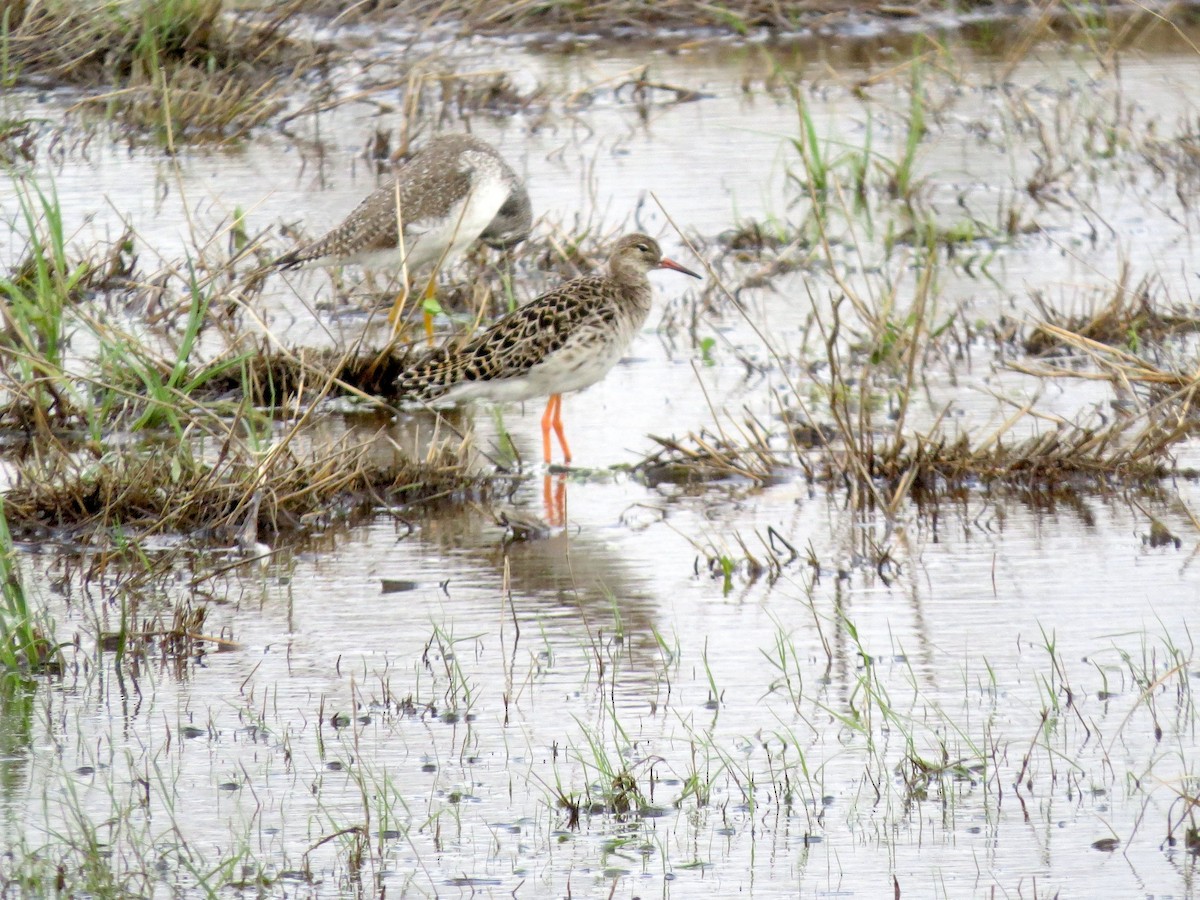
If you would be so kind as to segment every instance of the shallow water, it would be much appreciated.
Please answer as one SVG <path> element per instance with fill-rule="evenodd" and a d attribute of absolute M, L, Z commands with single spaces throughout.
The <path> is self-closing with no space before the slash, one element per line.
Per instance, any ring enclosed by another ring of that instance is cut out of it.
<path fill-rule="evenodd" d="M 619 468 L 657 447 L 649 436 L 737 428 L 744 407 L 767 421 L 778 411 L 772 393 L 820 362 L 820 340 L 805 329 L 839 287 L 819 263 L 699 315 L 698 335 L 718 338 L 707 355 L 678 329 L 656 330 L 658 314 L 609 378 L 564 404 L 577 470 L 566 476 L 532 474 L 496 504 L 387 517 L 233 569 L 192 599 L 209 610 L 202 631 L 237 643 L 178 665 L 155 659 L 114 662 L 96 643 L 135 598 L 144 622 L 190 593 L 188 572 L 130 593 L 113 579 L 81 588 L 78 559 L 31 547 L 25 565 L 65 639 L 80 635 L 75 670 L 6 728 L 0 804 L 6 845 L 35 847 L 93 834 L 118 867 L 153 864 L 161 895 L 189 890 L 223 859 L 237 862 L 215 882 L 233 885 L 260 866 L 288 894 L 659 896 L 906 896 L 1191 896 L 1196 868 L 1182 841 L 1200 762 L 1192 687 L 1198 672 L 1189 630 L 1200 574 L 1194 558 L 1196 483 L 1178 479 L 1132 499 L 1121 490 L 1039 495 L 977 488 L 934 509 L 906 504 L 895 521 L 854 512 L 843 494 L 789 473 L 772 485 L 650 486 Z M 1030 314 L 1034 290 L 1071 305 L 1108 292 L 1123 258 L 1179 303 L 1194 291 L 1192 208 L 1140 158 L 1149 121 L 1169 141 L 1200 104 L 1200 56 L 1147 41 L 1106 69 L 1081 45 L 1045 44 L 1010 69 L 1001 57 L 956 43 L 936 62 L 956 78 L 927 74 L 933 109 L 917 165 L 940 224 L 996 220 L 1015 203 L 1033 226 L 1020 238 L 969 243 L 939 274 L 936 317 L 987 321 Z M 716 46 L 683 53 L 597 48 L 561 55 L 477 42 L 463 51 L 469 65 L 510 67 L 519 83 L 611 87 L 649 63 L 653 79 L 712 93 L 699 102 L 638 110 L 603 89 L 584 108 L 471 120 L 525 175 L 544 224 L 660 232 L 671 255 L 696 266 L 650 193 L 687 235 L 710 240 L 744 218 L 797 217 L 805 202 L 786 182 L 798 112 L 785 92 L 764 92 L 765 50 Z M 324 159 L 277 134 L 230 152 L 188 152 L 175 159 L 95 143 L 51 166 L 59 198 L 82 242 L 135 224 L 146 252 L 174 258 L 240 205 L 256 229 L 299 220 L 313 233 L 338 220 L 374 182 L 358 152 L 378 120 L 364 103 L 320 117 Z M 1005 369 L 999 349 L 977 337 L 968 357 L 932 360 L 910 417 L 918 430 L 945 415 L 960 428 L 988 434 L 1031 397 L 1046 417 L 1108 412 L 1115 393 L 1103 382 L 1044 383 Z M 873 148 L 891 158 L 903 144 L 908 81 L 886 73 L 909 58 L 906 39 L 896 53 L 789 56 L 819 134 L 862 147 L 870 116 Z M 352 339 L 364 318 L 306 311 L 330 292 L 328 277 L 314 272 L 271 286 L 262 306 L 265 323 L 291 345 Z M 847 284 L 879 299 L 893 277 L 902 314 L 919 278 L 908 256 L 883 252 L 887 218 L 854 223 L 862 251 L 838 255 Z M 526 462 L 539 458 L 539 408 L 468 411 L 478 449 L 496 456 L 503 426 Z M 1050 186 L 1059 198 L 1039 208 L 1023 189 L 1048 146 L 1079 172 Z M 1105 162 L 1078 150 L 1091 113 L 1133 136 Z M 600 809 L 613 772 L 631 773 L 647 804 L 641 815 Z M 697 298 L 687 278 L 653 275 L 668 320 Z M 501 517 L 554 519 L 559 490 L 567 524 L 512 543 Z M 1183 538 L 1182 548 L 1149 546 L 1150 515 Z M 358 826 L 369 843 L 357 883 L 346 861 Z M 403 447 L 427 420 L 407 416 L 387 427 Z M 746 556 L 779 564 L 778 577 L 753 576 Z M 1011 97 L 1040 108 L 1023 121 L 1011 114 Z M 379 427 L 331 415 L 323 428 Z M 559 795 L 583 802 L 577 829 Z M 1047 146 L 1033 122 L 1060 123 Z M 727 579 L 708 562 L 721 556 L 735 563 Z M 864 105 L 854 87 L 877 76 Z"/>

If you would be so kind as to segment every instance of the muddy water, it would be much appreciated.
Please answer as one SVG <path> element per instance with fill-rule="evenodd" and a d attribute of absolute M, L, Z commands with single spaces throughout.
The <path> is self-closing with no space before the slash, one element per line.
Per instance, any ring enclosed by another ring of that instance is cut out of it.
<path fill-rule="evenodd" d="M 773 485 L 648 486 L 620 469 L 656 446 L 648 436 L 736 428 L 744 407 L 770 421 L 773 395 L 820 356 L 808 320 L 827 313 L 837 285 L 820 262 L 699 315 L 698 336 L 717 339 L 707 356 L 683 333 L 649 327 L 606 381 L 565 403 L 578 470 L 566 476 L 531 474 L 492 506 L 379 520 L 231 571 L 194 602 L 208 605 L 205 633 L 230 636 L 239 646 L 176 666 L 118 664 L 94 646 L 128 601 L 117 584 L 86 593 L 52 552 L 25 560 L 65 639 L 80 634 L 81 650 L 65 688 L 47 688 L 21 734 L 5 742 L 2 812 L 6 845 L 34 848 L 92 836 L 118 869 L 149 870 L 156 893 L 186 890 L 232 859 L 212 883 L 236 885 L 262 871 L 276 893 L 500 896 L 890 896 L 898 883 L 903 896 L 1190 896 L 1195 873 L 1182 838 L 1200 760 L 1193 695 L 1196 484 L 1181 479 L 1132 502 L 1118 489 L 1046 498 L 977 490 L 934 511 L 906 506 L 896 521 L 854 514 L 843 497 L 790 473 Z M 1019 64 L 955 43 L 925 77 L 936 107 L 915 166 L 938 223 L 997 222 L 1015 205 L 1030 227 L 1019 239 L 971 242 L 938 273 L 938 315 L 985 322 L 1028 314 L 1034 290 L 1070 306 L 1110 290 L 1122 260 L 1162 280 L 1162 297 L 1182 303 L 1195 291 L 1190 208 L 1142 157 L 1148 127 L 1170 141 L 1200 101 L 1200 56 L 1148 41 L 1106 68 L 1084 46 L 1041 45 Z M 806 201 L 786 184 L 799 117 L 787 93 L 763 89 L 771 68 L 760 48 L 537 53 L 479 45 L 463 48 L 465 66 L 511 68 L 518 83 L 595 92 L 587 106 L 471 121 L 525 174 L 544 228 L 649 229 L 686 265 L 698 265 L 665 219 L 706 240 L 744 219 L 799 219 Z M 374 182 L 358 153 L 379 120 L 365 103 L 321 116 L 322 154 L 276 135 L 231 152 L 189 152 L 176 159 L 96 144 L 50 167 L 69 222 L 83 240 L 134 223 L 147 253 L 174 259 L 240 205 L 256 229 L 301 219 L 312 232 L 338 220 Z M 866 144 L 889 159 L 903 147 L 908 78 L 886 74 L 911 56 L 906 38 L 893 49 L 785 56 L 829 152 Z M 1032 398 L 1047 417 L 1108 413 L 1114 393 L 1101 382 L 1044 383 L 1004 370 L 995 347 L 981 338 L 964 354 L 931 361 L 912 420 L 987 432 Z M 352 340 L 365 317 L 307 311 L 330 297 L 329 279 L 316 272 L 272 285 L 261 309 L 266 326 L 290 345 Z M 859 249 L 836 256 L 845 282 L 874 299 L 895 291 L 902 312 L 918 280 L 912 251 L 883 251 L 892 211 L 852 222 Z M 468 412 L 479 450 L 499 455 L 505 430 L 526 462 L 539 458 L 538 408 Z M 712 94 L 694 103 L 637 109 L 610 89 L 649 63 L 652 79 Z M 614 772 L 629 770 L 646 801 L 643 816 L 602 809 Z M 668 321 L 695 300 L 695 286 L 666 272 L 653 276 Z M 1076 174 L 1055 178 L 1041 207 L 1023 190 L 1048 152 Z M 1094 116 L 1127 136 L 1108 160 L 1082 149 Z M 139 594 L 143 617 L 189 594 L 183 576 Z M 567 522 L 515 543 L 505 521 L 558 519 Z M 1151 514 L 1183 538 L 1181 548 L 1148 545 Z M 369 837 L 357 883 L 349 865 L 354 826 Z M 414 417 L 389 426 L 401 445 L 426 423 Z M 746 556 L 780 567 L 756 578 Z M 582 802 L 577 828 L 559 795 Z M 330 429 L 378 427 L 329 417 Z"/>

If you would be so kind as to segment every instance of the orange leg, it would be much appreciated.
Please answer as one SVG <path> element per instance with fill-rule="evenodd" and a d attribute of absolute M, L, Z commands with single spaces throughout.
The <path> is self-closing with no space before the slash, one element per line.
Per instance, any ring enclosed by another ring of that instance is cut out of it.
<path fill-rule="evenodd" d="M 553 394 L 549 399 L 541 421 L 543 440 L 544 460 L 548 465 L 552 461 L 550 432 L 552 428 L 556 434 L 564 456 L 564 462 L 569 464 L 571 460 L 571 453 L 565 437 L 564 429 L 561 417 L 561 407 L 562 403 L 561 394 Z"/>
<path fill-rule="evenodd" d="M 561 416 L 562 400 L 561 393 L 553 396 L 556 401 L 554 409 L 554 415 L 552 423 L 553 428 L 563 452 L 564 458 L 564 462 L 568 464 L 571 462 L 571 452 L 565 437 L 564 428 Z"/>
<path fill-rule="evenodd" d="M 541 427 L 543 440 L 544 460 L 546 464 L 551 464 L 551 441 L 550 434 L 553 423 L 554 412 L 556 401 L 560 401 L 560 395 L 552 395 L 549 399 L 541 421 Z"/>

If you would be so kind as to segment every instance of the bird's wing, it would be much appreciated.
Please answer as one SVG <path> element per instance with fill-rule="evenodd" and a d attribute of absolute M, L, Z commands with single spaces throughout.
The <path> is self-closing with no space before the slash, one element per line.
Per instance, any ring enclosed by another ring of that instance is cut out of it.
<path fill-rule="evenodd" d="M 426 158 L 401 168 L 395 177 L 369 194 L 340 224 L 319 238 L 279 258 L 275 264 L 284 267 L 296 266 L 318 259 L 397 248 L 397 225 L 402 222 L 406 248 L 409 252 L 440 214 L 437 203 L 465 195 L 470 189 L 469 173 L 458 166 L 435 166 Z M 397 194 L 401 208 L 397 211 Z"/>
<path fill-rule="evenodd" d="M 320 237 L 280 257 L 275 264 L 285 267 L 300 265 L 314 260 L 388 248 L 395 245 L 397 222 L 395 202 L 396 182 L 392 180 L 371 193 L 338 225 Z"/>
<path fill-rule="evenodd" d="M 456 349 L 435 351 L 399 378 L 398 385 L 401 395 L 434 396 L 458 383 L 478 381 L 493 381 L 520 376 L 566 345 L 590 319 L 599 324 L 616 314 L 611 304 L 597 302 L 602 277 L 586 276 L 564 284 L 509 313 L 486 330 Z"/>

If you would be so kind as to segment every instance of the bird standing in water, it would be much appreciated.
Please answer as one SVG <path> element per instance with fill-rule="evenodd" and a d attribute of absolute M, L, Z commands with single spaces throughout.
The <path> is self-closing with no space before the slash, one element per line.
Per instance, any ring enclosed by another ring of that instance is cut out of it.
<path fill-rule="evenodd" d="M 397 377 L 399 398 L 419 401 L 486 399 L 496 402 L 519 401 L 550 395 L 541 423 L 545 462 L 551 462 L 551 429 L 556 434 L 566 463 L 572 460 L 561 417 L 562 393 L 584 389 L 602 379 L 622 356 L 650 312 L 652 292 L 647 273 L 654 268 L 669 268 L 696 278 L 700 276 L 676 262 L 664 257 L 657 242 L 644 234 L 631 234 L 619 239 L 611 253 L 606 272 L 574 279 L 509 313 L 480 334 L 456 348 L 435 350 Z"/>
<path fill-rule="evenodd" d="M 352 264 L 399 269 L 411 278 L 432 266 L 433 270 L 423 295 L 426 302 L 434 297 L 436 271 L 442 262 L 461 254 L 478 239 L 499 250 L 523 241 L 532 229 L 532 213 L 528 194 L 520 179 L 492 146 L 470 135 L 456 134 L 433 137 L 387 181 L 365 198 L 343 222 L 324 235 L 276 259 L 272 265 L 282 268 L 325 266 Z M 389 318 L 396 323 L 408 291 L 396 299 Z M 425 302 L 426 334 L 432 337 L 432 303 Z"/>

